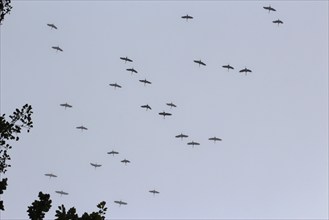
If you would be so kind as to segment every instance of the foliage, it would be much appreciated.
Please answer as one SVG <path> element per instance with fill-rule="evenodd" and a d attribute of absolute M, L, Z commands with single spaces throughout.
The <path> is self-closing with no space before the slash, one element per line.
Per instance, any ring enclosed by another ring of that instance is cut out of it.
<path fill-rule="evenodd" d="M 78 215 L 74 207 L 70 208 L 66 213 L 66 209 L 64 205 L 59 206 L 57 211 L 56 209 L 56 211 L 55 220 L 104 220 L 107 209 L 105 206 L 107 202 L 103 201 L 96 206 L 100 209 L 99 210 L 98 212 L 93 212 L 89 214 L 85 212 L 80 218 Z M 31 206 L 29 206 L 27 211 L 30 219 L 33 220 L 40 220 L 44 219 L 45 215 L 45 213 L 49 211 L 51 207 L 52 202 L 49 194 L 44 194 L 40 191 L 38 196 L 39 200 L 34 201 Z"/>
<path fill-rule="evenodd" d="M 13 147 L 7 141 L 18 141 L 19 137 L 18 135 L 21 131 L 22 128 L 26 128 L 28 133 L 33 126 L 33 123 L 31 117 L 32 113 L 32 107 L 27 104 L 22 107 L 22 110 L 16 109 L 10 117 L 9 115 L 10 121 L 6 121 L 4 113 L 0 118 L 0 176 L 2 173 L 6 173 L 8 167 L 10 167 L 10 163 L 9 165 L 7 161 L 11 159 L 7 151 Z M 0 196 L 7 187 L 7 178 L 5 178 L 0 180 Z M 3 201 L 0 200 L 0 210 L 4 210 Z"/>
<path fill-rule="evenodd" d="M 107 209 L 105 206 L 107 202 L 103 201 L 97 205 L 97 208 L 99 208 L 99 212 L 93 212 L 89 214 L 85 212 L 80 218 L 78 215 L 74 207 L 70 208 L 67 212 L 64 205 L 58 206 L 58 210 L 56 210 L 55 219 L 56 220 L 104 220 Z M 33 205 L 29 206 L 27 211 L 30 219 L 33 220 L 40 220 L 44 219 L 46 211 L 47 213 L 51 207 L 52 202 L 49 194 L 44 194 L 41 192 L 39 192 L 39 200 L 35 200 L 32 204 Z"/>
<path fill-rule="evenodd" d="M 10 4 L 11 4 L 11 0 L 0 0 L 0 23 L 1 25 L 5 15 L 11 11 L 12 7 Z"/>
<path fill-rule="evenodd" d="M 5 178 L 1 180 L 0 183 L 0 195 L 3 194 L 3 191 L 6 190 L 7 186 L 7 180 L 9 179 Z M 0 200 L 0 210 L 4 210 L 4 207 L 3 202 L 4 201 Z"/>
<path fill-rule="evenodd" d="M 5 118 L 5 114 L 3 114 L 0 118 L 0 173 L 4 173 L 7 171 L 7 167 L 11 167 L 9 166 L 11 165 L 7 164 L 7 160 L 10 160 L 10 156 L 7 153 L 8 149 L 10 149 L 13 147 L 5 141 L 12 140 L 18 141 L 19 139 L 18 135 L 21 131 L 22 128 L 27 128 L 28 133 L 33 126 L 33 123 L 31 119 L 32 111 L 32 107 L 27 104 L 23 106 L 21 110 L 17 109 L 13 113 L 13 115 L 8 116 L 12 120 L 8 122 Z"/>
<path fill-rule="evenodd" d="M 39 196 L 38 194 L 39 200 L 34 201 L 31 206 L 29 206 L 27 211 L 29 216 L 31 220 L 40 220 L 44 218 L 46 212 L 48 212 L 51 207 L 52 200 L 51 202 L 50 197 L 50 195 L 48 194 L 44 194 L 41 192 L 39 192 Z"/>
<path fill-rule="evenodd" d="M 55 220 L 68 220 L 66 219 L 75 220 L 104 220 L 107 209 L 106 206 L 105 208 L 106 203 L 104 200 L 97 205 L 97 208 L 99 208 L 99 211 L 97 212 L 93 212 L 90 214 L 86 213 L 86 212 L 80 217 L 79 218 L 76 212 L 76 209 L 73 207 L 68 210 L 68 212 L 66 212 L 64 205 L 59 206 L 55 216 L 56 216 Z"/>
<path fill-rule="evenodd" d="M 68 210 L 68 212 L 66 212 L 66 207 L 65 209 L 64 205 L 62 205 L 58 207 L 58 210 L 56 210 L 56 214 L 55 217 L 57 217 L 56 220 L 68 220 L 66 219 L 74 220 L 78 220 L 79 218 L 76 212 L 76 209 L 73 207 Z"/>

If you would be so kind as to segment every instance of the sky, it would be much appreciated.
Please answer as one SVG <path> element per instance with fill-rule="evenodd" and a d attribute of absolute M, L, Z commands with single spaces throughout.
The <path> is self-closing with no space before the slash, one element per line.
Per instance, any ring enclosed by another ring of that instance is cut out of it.
<path fill-rule="evenodd" d="M 34 128 L 29 133 L 23 132 L 19 142 L 15 142 L 10 152 L 12 165 L 4 176 L 8 178 L 8 187 L 2 196 L 5 207 L 0 219 L 26 219 L 28 206 L 36 199 L 39 191 L 51 194 L 52 208 L 45 217 L 54 218 L 56 208 L 63 203 L 68 208 L 75 206 L 79 214 L 95 211 L 98 202 L 107 201 L 107 219 L 328 219 L 328 1 L 92 1 L 12 1 L 12 13 L 7 15 L 1 28 L 1 114 L 9 115 L 16 109 L 27 103 L 32 104 Z M 180 132 L 189 135 L 185 141 L 174 137 Z M 171 112 L 172 116 L 164 118 L 157 113 L 162 111 Z M 262 8 L 270 5 L 277 10 L 270 13 Z M 127 56 L 134 61 L 127 64 L 119 58 Z M 246 67 L 253 71 L 247 75 L 238 71 Z M 115 204 L 115 199 L 127 202 L 126 207 Z M 133 75 L 125 69 L 134 67 L 139 73 Z M 207 138 L 217 136 L 223 140 L 215 143 Z M 192 147 L 186 144 L 191 141 L 200 142 L 199 146 Z M 68 192 L 67 197 L 56 194 L 59 189 Z M 153 84 L 144 86 L 140 79 L 148 79 Z M 109 83 L 119 83 L 123 88 L 114 89 Z M 67 102 L 74 107 L 65 109 L 59 105 Z M 187 21 L 180 17 L 187 14 L 195 18 Z M 49 179 L 45 173 L 54 173 L 59 177 Z M 64 52 L 56 52 L 51 46 L 60 46 Z M 202 60 L 207 66 L 200 66 L 192 60 Z M 227 71 L 222 65 L 233 65 L 234 70 Z M 153 109 L 148 111 L 139 106 L 149 104 Z M 271 22 L 278 19 L 285 22 L 279 26 Z M 114 156 L 106 154 L 114 149 L 120 153 Z M 154 189 L 161 193 L 154 196 L 147 191 Z M 51 29 L 46 23 L 54 23 L 59 29 Z M 75 128 L 81 125 L 88 127 L 86 132 Z M 126 166 L 120 161 L 126 158 L 132 162 Z M 168 102 L 176 103 L 176 108 L 167 107 Z M 103 165 L 96 169 L 89 164 L 98 163 Z"/>

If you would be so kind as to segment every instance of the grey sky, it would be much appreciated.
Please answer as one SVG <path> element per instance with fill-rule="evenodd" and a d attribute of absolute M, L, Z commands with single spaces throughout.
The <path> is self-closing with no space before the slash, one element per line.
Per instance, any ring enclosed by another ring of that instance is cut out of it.
<path fill-rule="evenodd" d="M 11 167 L 6 175 L 9 179 L 9 186 L 2 197 L 7 211 L 1 213 L 1 219 L 27 218 L 26 208 L 36 199 L 39 191 L 52 194 L 53 206 L 47 217 L 52 218 L 58 205 L 76 206 L 78 213 L 96 210 L 96 204 L 104 199 L 108 203 L 108 218 L 130 219 L 151 218 L 192 218 L 241 219 L 270 218 L 321 219 L 328 218 L 328 1 L 169 1 L 113 1 L 46 1 L 14 1 L 11 14 L 7 15 L 1 29 L 1 113 L 10 114 L 14 109 L 27 103 L 33 106 L 34 129 L 28 134 L 24 134 L 11 151 Z M 166 119 L 157 114 L 163 110 L 174 114 Z M 182 132 L 190 137 L 182 141 L 173 137 Z M 215 135 L 224 140 L 215 144 L 207 139 Z M 247 76 L 238 72 L 245 67 L 254 71 Z M 113 200 L 125 200 L 129 205 L 119 207 Z M 278 11 L 269 13 L 261 7 L 270 5 Z M 208 66 L 200 67 L 192 61 L 202 59 Z M 59 196 L 54 190 L 69 191 L 69 196 Z M 201 146 L 190 147 L 186 143 L 193 140 L 199 142 Z M 122 84 L 122 89 L 114 90 L 108 83 Z M 54 172 L 59 178 L 49 179 L 43 174 Z M 179 17 L 188 14 L 195 17 L 187 22 Z M 65 110 L 59 104 L 67 102 L 74 108 Z M 115 149 L 121 153 L 113 157 L 105 153 Z M 279 27 L 271 22 L 279 18 L 285 23 Z M 235 69 L 229 72 L 220 66 L 231 64 Z M 133 63 L 123 63 L 122 55 L 133 59 Z M 74 127 L 85 125 L 90 130 L 82 132 Z M 59 30 L 51 30 L 46 23 L 55 23 Z M 135 68 L 139 73 L 131 75 L 125 68 Z M 145 86 L 137 80 L 146 79 L 153 83 Z M 65 52 L 55 52 L 51 46 L 60 46 Z M 152 108 L 151 112 L 139 107 L 148 103 Z M 178 105 L 174 110 L 166 105 L 169 101 Z M 101 168 L 94 169 L 89 162 L 102 164 Z M 147 191 L 157 189 L 161 194 L 154 196 Z M 128 158 L 132 162 L 126 166 L 119 161 Z"/>

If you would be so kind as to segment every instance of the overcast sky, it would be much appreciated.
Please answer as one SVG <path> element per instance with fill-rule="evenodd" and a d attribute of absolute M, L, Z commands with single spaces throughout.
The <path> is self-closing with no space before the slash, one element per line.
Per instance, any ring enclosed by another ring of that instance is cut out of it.
<path fill-rule="evenodd" d="M 0 214 L 2 219 L 27 219 L 27 208 L 37 197 L 39 191 L 51 194 L 53 208 L 45 217 L 53 219 L 57 206 L 76 207 L 78 213 L 94 211 L 99 202 L 105 200 L 108 207 L 107 218 L 118 219 L 192 219 L 266 219 L 328 219 L 328 1 L 96 1 L 12 1 L 12 13 L 7 15 L 1 28 L 1 113 L 11 114 L 15 109 L 27 103 L 32 104 L 34 128 L 27 134 L 23 133 L 10 152 L 12 166 L 4 176 L 9 177 L 8 187 L 2 196 L 6 210 Z M 182 132 L 190 136 L 185 141 L 174 137 Z M 246 76 L 238 71 L 246 67 L 253 71 Z M 262 8 L 270 4 L 277 12 L 268 12 Z M 157 114 L 163 110 L 173 115 L 165 118 Z M 129 205 L 120 207 L 114 200 L 124 200 Z M 193 20 L 186 21 L 180 17 L 187 14 L 194 16 Z M 65 109 L 59 105 L 66 102 L 72 105 L 72 109 Z M 57 189 L 68 192 L 67 197 L 56 194 Z M 192 147 L 186 144 L 191 141 L 200 142 L 199 146 Z M 223 139 L 215 143 L 207 139 L 215 136 Z M 114 157 L 106 153 L 114 149 L 120 153 Z M 144 86 L 140 79 L 148 79 L 153 84 Z M 146 111 L 139 106 L 149 104 L 153 110 Z M 90 162 L 102 164 L 101 168 L 93 169 Z M 65 51 L 57 53 L 51 46 L 59 46 Z M 117 82 L 122 89 L 115 89 L 108 84 Z M 120 57 L 132 58 L 133 63 L 125 63 Z M 207 64 L 199 67 L 193 60 L 201 60 Z M 54 173 L 59 177 L 50 179 L 44 173 Z M 134 67 L 138 74 L 130 74 L 126 69 Z M 89 129 L 82 132 L 75 127 L 85 125 Z M 147 191 L 157 189 L 161 193 L 154 196 Z M 233 65 L 234 70 L 227 71 L 222 65 Z M 271 22 L 278 19 L 285 23 L 279 26 Z M 170 109 L 167 102 L 174 102 L 178 107 Z M 59 29 L 51 29 L 46 23 L 54 23 Z M 125 158 L 132 162 L 127 165 L 120 163 Z"/>

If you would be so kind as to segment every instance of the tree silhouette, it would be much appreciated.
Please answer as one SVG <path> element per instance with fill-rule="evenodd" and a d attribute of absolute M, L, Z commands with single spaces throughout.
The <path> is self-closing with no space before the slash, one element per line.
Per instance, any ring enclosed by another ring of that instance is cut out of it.
<path fill-rule="evenodd" d="M 22 107 L 22 110 L 16 109 L 10 117 L 9 115 L 10 121 L 6 121 L 4 113 L 0 118 L 0 176 L 2 173 L 6 173 L 8 167 L 10 167 L 10 163 L 9 165 L 7 161 L 11 159 L 7 151 L 13 147 L 7 141 L 18 141 L 19 137 L 18 135 L 21 131 L 22 128 L 26 128 L 28 133 L 33 126 L 33 123 L 31 117 L 32 113 L 32 107 L 27 104 Z M 7 178 L 0 179 L 0 195 L 3 194 L 3 191 L 6 190 L 7 184 Z M 0 210 L 4 210 L 3 202 L 0 198 Z"/>
<path fill-rule="evenodd" d="M 3 19 L 4 21 L 4 16 L 11 11 L 12 7 L 10 4 L 11 4 L 11 0 L 0 0 L 0 24 L 2 24 Z"/>
<path fill-rule="evenodd" d="M 104 220 L 107 209 L 106 206 L 105 208 L 106 203 L 104 200 L 97 205 L 97 208 L 99 208 L 99 211 L 97 212 L 93 212 L 90 214 L 86 213 L 86 212 L 80 217 L 79 218 L 76 212 L 76 209 L 73 207 L 68 210 L 68 212 L 66 212 L 64 205 L 59 206 L 55 216 L 56 216 L 55 220 L 68 220 L 66 219 L 75 220 Z"/>
<path fill-rule="evenodd" d="M 76 212 L 76 209 L 74 207 L 70 208 L 66 213 L 66 209 L 63 204 L 60 206 L 58 206 L 58 210 L 56 210 L 56 214 L 55 216 L 57 220 L 64 220 L 68 219 L 73 220 L 78 220 L 79 218 Z"/>
<path fill-rule="evenodd" d="M 107 202 L 103 201 L 97 205 L 97 208 L 99 208 L 99 212 L 93 212 L 89 214 L 85 212 L 80 218 L 78 215 L 74 207 L 70 208 L 67 212 L 64 205 L 58 206 L 58 210 L 56 210 L 55 219 L 56 220 L 104 220 L 107 209 L 105 206 Z M 30 219 L 33 220 L 40 220 L 44 219 L 45 215 L 45 213 L 49 211 L 51 207 L 52 202 L 49 194 L 44 194 L 41 192 L 39 192 L 39 200 L 35 200 L 32 204 L 33 205 L 29 206 L 27 211 Z"/>
<path fill-rule="evenodd" d="M 31 220 L 40 220 L 44 218 L 46 212 L 48 212 L 51 207 L 52 200 L 51 202 L 50 197 L 50 195 L 48 194 L 44 194 L 41 192 L 39 192 L 39 196 L 38 194 L 39 200 L 34 201 L 31 206 L 29 206 L 27 211 L 29 216 Z"/>

